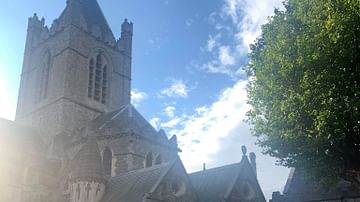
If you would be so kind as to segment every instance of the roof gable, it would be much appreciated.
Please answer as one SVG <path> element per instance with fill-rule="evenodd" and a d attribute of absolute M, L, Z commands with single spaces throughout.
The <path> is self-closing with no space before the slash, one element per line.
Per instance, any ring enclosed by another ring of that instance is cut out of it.
<path fill-rule="evenodd" d="M 243 159 L 245 158 L 244 163 L 240 172 L 236 180 L 229 191 L 225 196 L 225 199 L 232 201 L 239 201 L 237 200 L 246 201 L 252 201 L 254 200 L 260 202 L 265 202 L 266 200 L 258 181 L 253 169 L 247 158 L 247 157 L 243 157 Z"/>
<path fill-rule="evenodd" d="M 195 189 L 180 159 L 178 157 L 169 169 L 157 182 L 150 192 L 147 194 L 146 199 L 150 201 L 182 201 L 193 202 L 198 201 L 198 197 Z"/>
<path fill-rule="evenodd" d="M 265 201 L 265 199 L 257 180 L 257 179 L 246 155 L 243 157 L 240 163 L 233 164 L 215 168 L 197 172 L 190 174 L 190 178 L 197 192 L 201 202 L 216 202 L 225 201 L 232 197 L 235 189 L 237 187 L 241 184 L 246 181 L 251 183 L 255 190 L 257 197 L 261 200 Z"/>
<path fill-rule="evenodd" d="M 236 177 L 239 173 L 241 169 L 242 165 L 241 163 L 236 163 L 238 164 L 233 164 L 212 169 L 210 169 L 190 174 L 189 176 L 197 192 L 201 202 L 219 202 L 223 200 L 226 194 L 231 188 L 232 184 L 234 184 Z"/>

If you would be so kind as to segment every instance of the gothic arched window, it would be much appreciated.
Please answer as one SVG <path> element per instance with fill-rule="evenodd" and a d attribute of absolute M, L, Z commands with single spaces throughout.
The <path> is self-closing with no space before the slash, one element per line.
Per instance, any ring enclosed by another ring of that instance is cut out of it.
<path fill-rule="evenodd" d="M 152 152 L 151 152 L 147 153 L 147 154 L 145 158 L 145 167 L 148 168 L 146 167 L 151 167 L 153 164 L 153 156 Z"/>
<path fill-rule="evenodd" d="M 108 82 L 108 67 L 105 60 L 104 56 L 100 53 L 98 53 L 95 58 L 91 58 L 89 64 L 89 68 L 88 89 L 88 97 L 92 99 L 102 103 L 102 104 L 106 104 L 107 100 Z"/>
<path fill-rule="evenodd" d="M 103 153 L 103 166 L 105 173 L 105 175 L 111 176 L 112 164 L 112 154 L 111 150 L 107 147 L 106 147 Z"/>
<path fill-rule="evenodd" d="M 94 76 L 94 59 L 91 59 L 89 65 L 89 71 L 88 86 L 88 97 L 91 98 L 93 97 L 93 86 L 94 80 L 93 82 Z"/>
<path fill-rule="evenodd" d="M 51 55 L 49 51 L 45 53 L 45 55 L 41 62 L 40 76 L 39 83 L 40 81 L 38 97 L 38 101 L 40 101 L 47 98 L 48 90 L 49 77 L 50 73 L 51 59 Z"/>

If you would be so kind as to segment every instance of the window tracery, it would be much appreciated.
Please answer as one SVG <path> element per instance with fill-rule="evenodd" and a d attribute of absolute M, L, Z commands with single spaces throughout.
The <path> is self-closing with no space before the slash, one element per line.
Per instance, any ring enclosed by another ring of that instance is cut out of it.
<path fill-rule="evenodd" d="M 108 66 L 104 57 L 101 53 L 98 53 L 95 58 L 91 58 L 89 62 L 89 68 L 88 89 L 88 96 L 89 98 L 102 103 L 102 104 L 106 104 L 107 103 L 108 81 Z"/>

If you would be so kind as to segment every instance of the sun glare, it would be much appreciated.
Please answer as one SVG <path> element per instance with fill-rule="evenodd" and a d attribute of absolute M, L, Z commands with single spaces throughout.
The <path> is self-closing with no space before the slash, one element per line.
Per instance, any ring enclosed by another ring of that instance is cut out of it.
<path fill-rule="evenodd" d="M 16 105 L 12 98 L 12 96 L 9 90 L 10 89 L 7 83 L 7 80 L 3 77 L 5 77 L 4 72 L 4 67 L 1 63 L 0 65 L 0 69 L 2 70 L 0 73 L 0 118 L 6 118 L 4 119 L 14 120 L 15 117 Z"/>

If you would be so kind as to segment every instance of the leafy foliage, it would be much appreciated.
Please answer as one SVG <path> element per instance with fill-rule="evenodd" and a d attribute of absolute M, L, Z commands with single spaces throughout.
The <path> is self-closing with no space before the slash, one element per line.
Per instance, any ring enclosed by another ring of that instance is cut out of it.
<path fill-rule="evenodd" d="M 301 168 L 313 178 L 320 179 L 323 184 L 330 184 L 342 178 L 359 183 L 357 176 L 360 170 L 360 40 L 360 0 L 285 0 L 285 11 L 275 10 L 275 14 L 262 28 L 262 35 L 251 48 L 250 62 L 247 68 L 247 72 L 251 79 L 248 87 L 249 103 L 252 107 L 248 114 L 248 122 L 253 125 L 253 134 L 258 137 L 258 144 L 262 147 L 264 152 L 279 159 L 279 163 L 285 166 Z"/>

